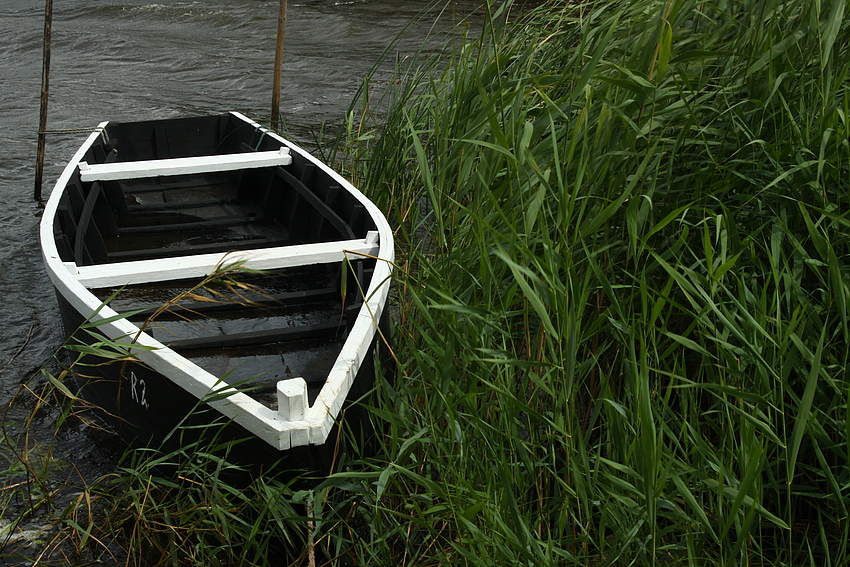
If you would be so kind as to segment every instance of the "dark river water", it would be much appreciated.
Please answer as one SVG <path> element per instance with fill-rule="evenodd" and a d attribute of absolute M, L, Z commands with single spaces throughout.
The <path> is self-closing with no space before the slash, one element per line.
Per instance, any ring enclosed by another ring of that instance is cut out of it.
<path fill-rule="evenodd" d="M 278 0 L 55 0 L 48 130 L 94 127 L 99 121 L 157 118 L 237 110 L 262 122 L 269 117 L 278 8 Z M 41 207 L 32 199 L 42 63 L 43 0 L 0 0 L 0 259 L 0 405 L 4 406 L 22 382 L 63 340 L 56 300 L 40 259 L 37 231 Z M 324 123 L 331 132 L 337 129 L 363 77 L 398 33 L 409 26 L 406 38 L 392 48 L 402 57 L 414 52 L 428 34 L 439 11 L 421 0 L 303 0 L 289 2 L 286 34 L 281 111 L 290 135 L 310 146 L 310 131 L 319 131 Z M 85 133 L 49 135 L 48 139 L 44 183 L 45 199 L 65 162 L 85 138 Z M 445 27 L 477 11 L 481 0 L 455 0 L 444 16 Z M 426 18 L 410 24 L 425 9 Z"/>

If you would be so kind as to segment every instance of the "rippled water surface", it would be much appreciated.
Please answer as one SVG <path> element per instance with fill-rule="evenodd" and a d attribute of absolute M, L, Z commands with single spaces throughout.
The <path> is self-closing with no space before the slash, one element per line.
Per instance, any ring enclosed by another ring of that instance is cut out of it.
<path fill-rule="evenodd" d="M 55 2 L 50 90 L 49 130 L 91 127 L 104 120 L 146 119 L 237 110 L 261 121 L 267 119 L 270 104 L 278 2 L 259 0 L 150 1 L 140 0 L 63 0 Z M 0 403 L 5 405 L 25 377 L 61 343 L 62 331 L 54 294 L 41 262 L 36 234 L 41 208 L 32 199 L 42 62 L 43 0 L 1 0 L 0 7 L 0 218 Z M 394 37 L 428 4 L 422 1 L 362 0 L 289 2 L 281 114 L 303 137 L 326 122 L 331 130 L 337 126 L 361 80 Z M 50 134 L 47 147 L 44 193 L 46 197 L 63 165 L 85 138 L 84 134 Z M 402 56 L 415 50 L 432 27 L 436 8 L 423 20 L 413 24 L 406 39 L 394 47 Z M 445 17 L 446 25 L 476 11 L 480 1 L 456 0 Z"/>

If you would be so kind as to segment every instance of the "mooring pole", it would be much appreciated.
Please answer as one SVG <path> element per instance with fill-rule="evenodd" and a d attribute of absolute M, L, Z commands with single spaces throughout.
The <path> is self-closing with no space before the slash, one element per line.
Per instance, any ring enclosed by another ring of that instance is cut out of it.
<path fill-rule="evenodd" d="M 51 52 L 52 14 L 53 8 L 53 0 L 45 0 L 45 14 L 43 44 L 43 61 L 39 127 L 38 132 L 37 160 L 36 164 L 35 175 L 34 199 L 41 202 L 41 191 L 42 187 L 44 159 L 46 140 L 49 81 Z"/>
<path fill-rule="evenodd" d="M 281 78 L 282 74 L 283 52 L 286 22 L 287 0 L 280 0 L 279 7 L 278 27 L 277 36 L 274 66 L 274 76 L 271 115 L 270 119 L 272 127 L 276 127 L 280 119 Z"/>

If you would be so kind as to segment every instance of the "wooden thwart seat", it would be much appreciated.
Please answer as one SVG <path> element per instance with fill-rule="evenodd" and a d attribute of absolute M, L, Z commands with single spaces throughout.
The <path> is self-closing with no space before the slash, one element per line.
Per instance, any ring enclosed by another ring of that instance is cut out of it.
<path fill-rule="evenodd" d="M 284 146 L 278 150 L 246 153 L 163 159 L 95 164 L 89 164 L 83 161 L 79 165 L 81 182 L 134 179 L 187 174 L 204 173 L 289 165 L 292 159 L 289 153 L 289 148 Z"/>
<path fill-rule="evenodd" d="M 370 231 L 364 239 L 359 239 L 307 244 L 234 252 L 206 254 L 182 257 L 164 258 L 87 266 L 68 265 L 78 281 L 88 288 L 114 287 L 131 284 L 149 283 L 180 279 L 205 277 L 224 265 L 235 264 L 248 269 L 267 270 L 298 266 L 338 262 L 348 255 L 353 259 L 364 256 L 376 256 L 379 250 L 377 232 Z"/>

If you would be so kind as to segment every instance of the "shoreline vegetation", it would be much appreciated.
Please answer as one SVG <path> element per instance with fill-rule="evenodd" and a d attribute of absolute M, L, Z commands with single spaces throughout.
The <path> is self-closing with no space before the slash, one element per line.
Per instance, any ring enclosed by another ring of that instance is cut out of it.
<path fill-rule="evenodd" d="M 482 32 L 453 43 L 441 56 L 400 61 L 394 81 L 376 86 L 367 76 L 337 141 L 322 150 L 384 210 L 397 232 L 395 372 L 369 399 L 376 430 L 385 432 L 374 457 L 359 459 L 351 438 L 341 437 L 336 472 L 310 489 L 265 477 L 239 489 L 222 480 L 229 464 L 195 447 L 171 456 L 135 450 L 111 474 L 80 487 L 50 484 L 46 459 L 5 457 L 18 464 L 0 495 L 5 511 L 54 518 L 37 549 L 19 544 L 17 552 L 38 564 L 110 562 L 124 565 L 760 565 L 844 565 L 849 563 L 850 451 L 848 348 L 850 341 L 850 154 L 847 89 L 850 84 L 850 25 L 843 2 L 607 0 L 581 3 L 549 2 L 519 10 L 509 2 L 491 6 Z M 39 396 L 38 412 L 73 393 L 51 376 L 40 382 L 55 389 Z M 163 461 L 179 465 L 176 477 L 157 472 Z"/>

